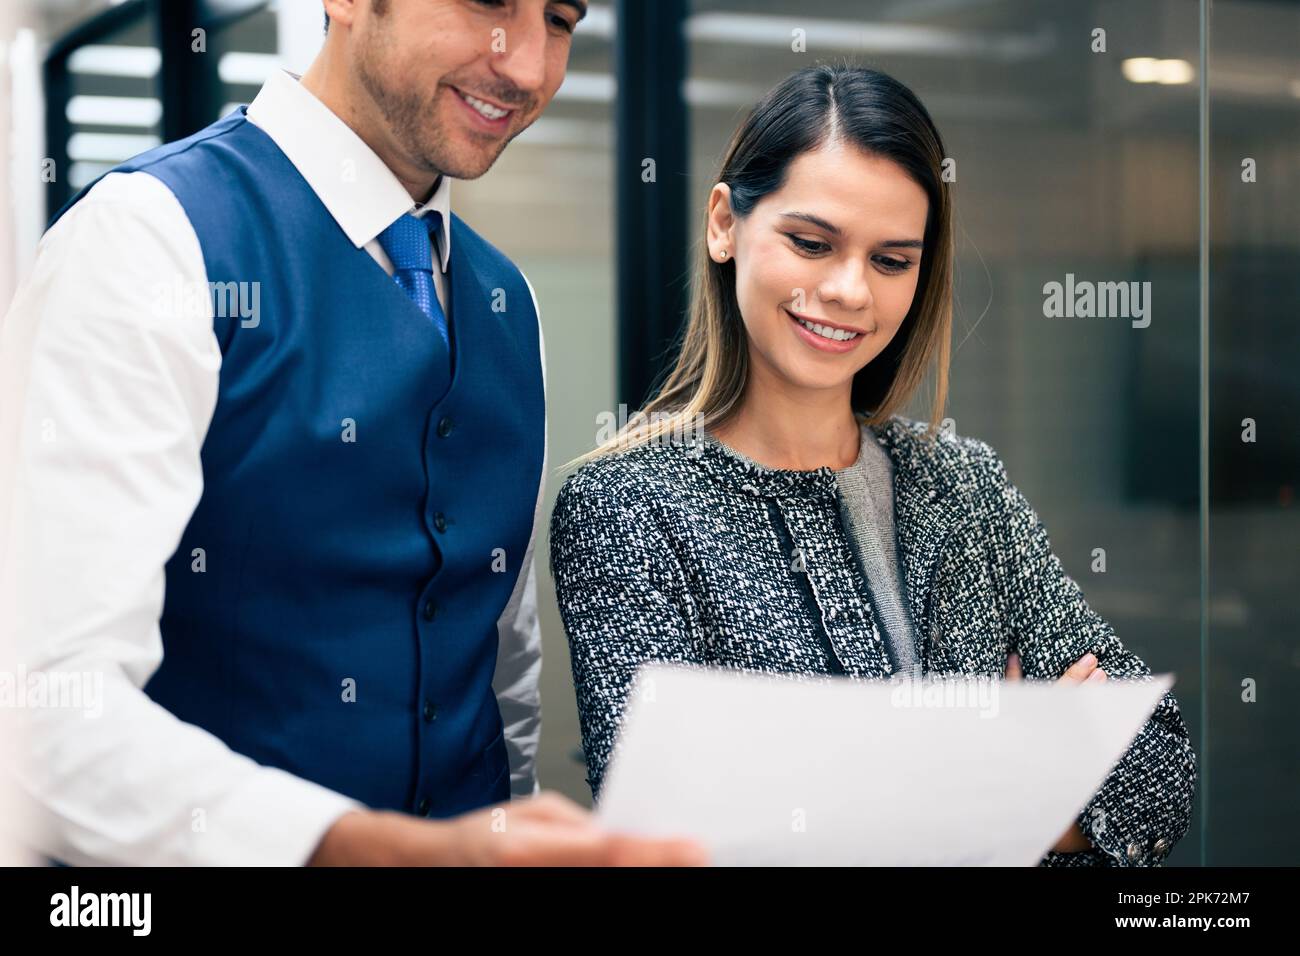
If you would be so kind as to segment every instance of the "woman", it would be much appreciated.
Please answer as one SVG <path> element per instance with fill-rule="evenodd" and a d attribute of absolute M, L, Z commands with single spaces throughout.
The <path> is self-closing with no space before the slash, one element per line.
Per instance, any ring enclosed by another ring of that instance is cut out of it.
<path fill-rule="evenodd" d="M 670 661 L 780 673 L 879 679 L 903 674 L 1025 676 L 1061 680 L 1150 679 L 1150 672 L 1088 605 L 1053 553 L 1044 528 L 989 444 L 935 430 L 946 396 L 952 272 L 952 209 L 941 175 L 945 151 L 928 113 L 908 88 L 876 70 L 821 66 L 797 71 L 768 94 L 733 137 L 709 202 L 691 310 L 676 366 L 642 414 L 583 461 L 559 493 L 551 524 L 552 566 L 570 649 L 590 784 L 597 798 L 631 679 L 644 661 Z M 1176 700 L 1167 693 L 1123 758 L 1042 863 L 1046 865 L 1158 865 L 1188 827 L 1197 766 Z M 934 366 L 934 411 L 928 425 L 897 415 Z"/>

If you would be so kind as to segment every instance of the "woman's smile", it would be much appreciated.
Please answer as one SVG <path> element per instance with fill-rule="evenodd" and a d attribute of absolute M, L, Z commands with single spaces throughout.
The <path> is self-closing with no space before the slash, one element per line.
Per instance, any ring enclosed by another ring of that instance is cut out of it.
<path fill-rule="evenodd" d="M 870 331 L 798 315 L 787 308 L 782 307 L 797 335 L 809 346 L 820 351 L 841 354 L 853 351 Z"/>

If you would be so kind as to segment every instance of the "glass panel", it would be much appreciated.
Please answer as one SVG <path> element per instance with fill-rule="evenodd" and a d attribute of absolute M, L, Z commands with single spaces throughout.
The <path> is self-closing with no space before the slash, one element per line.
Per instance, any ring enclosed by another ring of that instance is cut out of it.
<path fill-rule="evenodd" d="M 1295 598 L 1300 576 L 1300 513 L 1296 500 L 1300 460 L 1300 330 L 1300 201 L 1300 6 L 1293 3 L 1217 2 L 1213 4 L 1208 52 L 1210 160 L 1207 171 L 1210 198 L 1208 407 L 1209 495 L 1208 737 L 1211 768 L 1204 797 L 1208 865 L 1296 865 L 1300 860 L 1300 832 L 1293 811 L 1300 788 L 1300 751 L 1294 702 L 1300 698 L 1300 619 Z"/>

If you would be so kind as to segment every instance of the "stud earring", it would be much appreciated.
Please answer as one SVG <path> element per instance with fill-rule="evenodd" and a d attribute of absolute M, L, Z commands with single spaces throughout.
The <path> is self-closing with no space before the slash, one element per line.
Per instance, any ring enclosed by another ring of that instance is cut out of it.
<path fill-rule="evenodd" d="M 725 260 L 728 254 L 726 249 L 720 251 L 719 255 L 721 260 Z"/>

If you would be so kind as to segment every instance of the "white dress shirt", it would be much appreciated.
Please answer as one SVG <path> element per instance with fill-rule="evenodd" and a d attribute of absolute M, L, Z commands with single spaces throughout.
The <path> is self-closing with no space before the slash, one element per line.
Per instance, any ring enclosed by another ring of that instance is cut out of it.
<path fill-rule="evenodd" d="M 71 706 L 21 706 L 28 760 L 14 772 L 37 817 L 37 832 L 22 835 L 35 850 L 73 864 L 299 864 L 306 861 L 329 826 L 357 801 L 234 752 L 212 733 L 174 717 L 141 690 L 162 662 L 161 616 L 166 562 L 176 548 L 204 489 L 200 453 L 217 401 L 221 354 L 213 331 L 211 308 L 159 310 L 156 276 L 181 273 L 190 288 L 208 288 L 204 260 L 196 233 L 175 195 L 155 176 L 138 172 L 107 175 L 43 237 L 32 269 L 0 328 L 0 607 L 27 675 L 60 676 L 83 693 Z M 352 242 L 393 271 L 376 237 L 401 214 L 439 210 L 444 224 L 434 240 L 435 284 L 445 310 L 450 243 L 450 181 L 443 175 L 431 200 L 417 208 L 397 178 L 347 125 L 288 74 L 277 73 L 249 106 L 248 117 L 280 147 Z M 524 563 L 498 627 L 498 663 L 493 683 L 501 710 L 514 796 L 536 793 L 536 750 L 539 742 L 541 645 L 531 536 Z M 540 481 L 534 506 L 534 537 L 542 496 Z"/>

